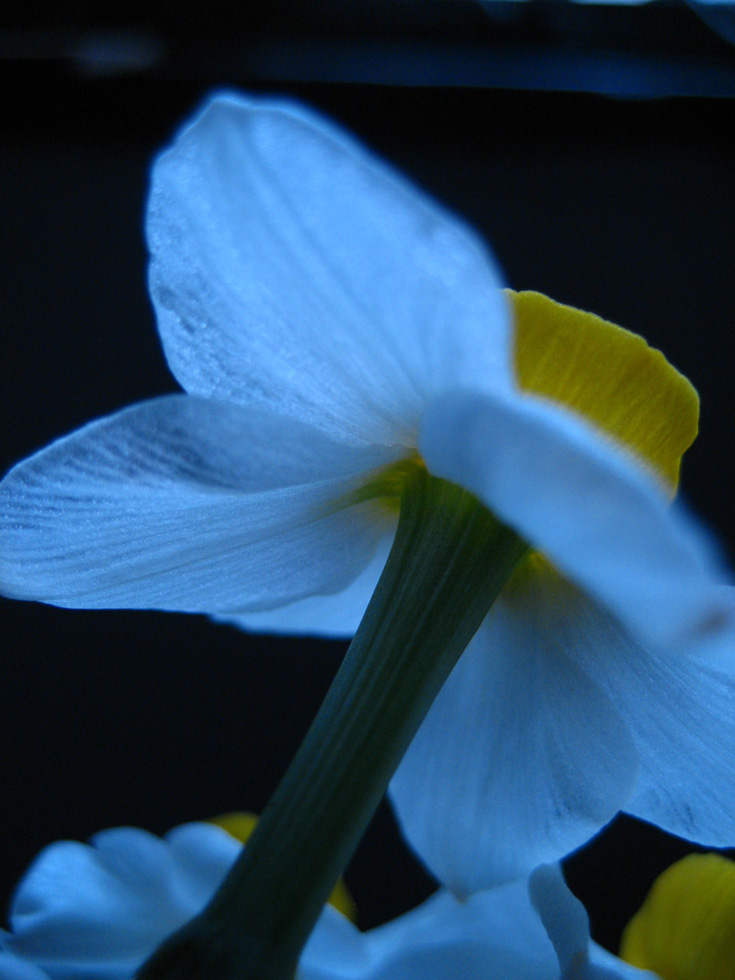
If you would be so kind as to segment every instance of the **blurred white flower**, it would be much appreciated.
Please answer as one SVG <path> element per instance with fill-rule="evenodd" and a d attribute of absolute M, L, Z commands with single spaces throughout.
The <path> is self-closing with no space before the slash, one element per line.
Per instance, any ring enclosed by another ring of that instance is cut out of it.
<path fill-rule="evenodd" d="M 158 944 L 207 904 L 242 847 L 222 829 L 209 824 L 189 824 L 174 829 L 162 839 L 135 828 L 120 828 L 95 835 L 90 845 L 67 841 L 52 844 L 39 855 L 18 888 L 10 912 L 10 932 L 0 934 L 0 978 L 9 980 L 130 980 Z M 474 980 L 485 976 L 500 980 L 629 980 L 653 976 L 628 966 L 590 941 L 586 913 L 566 887 L 558 867 L 545 866 L 531 878 L 531 893 L 544 925 L 532 908 L 526 880 L 478 894 L 463 903 L 443 888 L 421 906 L 382 927 L 363 933 L 331 906 L 326 907 L 302 955 L 297 980 Z"/>

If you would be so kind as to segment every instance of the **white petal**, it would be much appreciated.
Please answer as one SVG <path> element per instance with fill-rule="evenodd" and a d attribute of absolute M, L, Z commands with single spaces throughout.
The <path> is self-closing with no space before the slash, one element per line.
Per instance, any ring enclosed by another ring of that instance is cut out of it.
<path fill-rule="evenodd" d="M 393 532 L 378 543 L 373 559 L 351 584 L 336 595 L 318 595 L 271 610 L 251 613 L 243 616 L 231 615 L 216 618 L 247 630 L 264 633 L 299 634 L 344 639 L 351 638 L 357 630 L 385 565 L 393 540 Z"/>
<path fill-rule="evenodd" d="M 210 613 L 268 609 L 315 594 L 336 593 L 348 586 L 368 564 L 390 524 L 372 502 L 344 508 L 338 502 L 376 467 L 397 459 L 397 452 L 381 448 L 357 448 L 335 443 L 311 427 L 265 412 L 184 396 L 172 396 L 137 405 L 83 428 L 15 467 L 0 485 L 0 591 L 15 597 L 39 599 L 63 606 L 156 608 Z"/>
<path fill-rule="evenodd" d="M 636 969 L 590 941 L 588 915 L 583 905 L 569 890 L 565 882 L 559 864 L 542 866 L 535 870 L 529 879 L 529 892 L 533 905 L 540 917 L 557 954 L 561 971 L 561 980 L 632 980 L 655 977 L 651 973 Z"/>
<path fill-rule="evenodd" d="M 494 264 L 473 234 L 331 123 L 291 101 L 215 95 L 154 165 L 147 229 L 151 254 L 150 285 L 165 351 L 174 374 L 189 393 L 250 404 L 265 403 L 331 433 L 360 442 L 413 444 L 424 398 L 447 385 L 506 386 L 510 383 L 509 318 Z"/>
<path fill-rule="evenodd" d="M 635 784 L 637 760 L 631 735 L 608 698 L 569 657 L 564 637 L 556 633 L 551 615 L 558 597 L 538 576 L 531 576 L 523 592 L 518 586 L 511 596 L 503 593 L 438 695 L 391 783 L 391 793 L 405 837 L 442 882 L 461 896 L 528 873 L 538 864 L 559 859 L 594 835 L 627 801 Z"/>
<path fill-rule="evenodd" d="M 170 850 L 171 858 L 176 867 L 176 887 L 179 903 L 198 910 L 205 905 L 240 852 L 242 845 L 227 832 L 211 833 L 212 824 L 197 822 L 179 826 L 168 832 L 164 839 Z"/>
<path fill-rule="evenodd" d="M 563 976 L 567 976 L 584 965 L 589 960 L 589 919 L 583 905 L 569 890 L 564 880 L 560 865 L 541 865 L 532 874 L 529 881 L 529 891 L 532 902 L 542 921 L 556 952 Z"/>
<path fill-rule="evenodd" d="M 491 977 L 495 980 L 558 980 L 558 966 L 552 947 L 528 899 L 525 882 L 519 882 L 460 901 L 446 891 L 440 891 L 422 905 L 388 924 L 364 934 L 337 918 L 337 913 L 323 916 L 302 957 L 298 980 L 464 980 Z"/>
<path fill-rule="evenodd" d="M 669 655 L 647 651 L 631 639 L 607 613 L 581 598 L 576 609 L 576 631 L 589 636 L 590 643 L 574 645 L 573 655 L 579 664 L 604 689 L 633 733 L 641 762 L 637 788 L 623 809 L 681 836 L 711 847 L 732 846 L 735 836 L 735 662 L 728 671 L 675 652 Z"/>
<path fill-rule="evenodd" d="M 636 635 L 655 644 L 685 646 L 714 656 L 735 643 L 735 605 L 724 600 L 719 583 L 725 576 L 715 568 L 703 536 L 682 513 L 668 507 L 657 486 L 634 461 L 580 420 L 553 403 L 527 397 L 504 398 L 458 392 L 437 400 L 427 411 L 419 448 L 433 473 L 459 483 L 478 495 L 498 516 L 549 557 L 562 572 L 614 612 Z"/>
<path fill-rule="evenodd" d="M 562 978 L 562 980 L 658 980 L 658 974 L 645 970 L 641 970 L 623 961 L 593 941 L 590 941 L 590 960 L 586 971 L 578 977 Z"/>
<path fill-rule="evenodd" d="M 8 951 L 51 972 L 55 980 L 128 980 L 162 940 L 199 911 L 216 889 L 239 852 L 241 846 L 218 827 L 203 824 L 179 829 L 163 840 L 135 828 L 121 828 L 96 835 L 90 846 L 68 841 L 51 844 L 38 857 L 19 886 L 10 910 L 11 933 L 6 941 Z"/>
<path fill-rule="evenodd" d="M 301 955 L 296 980 L 342 980 L 348 978 L 363 978 L 369 976 L 373 960 L 369 950 L 366 935 L 344 916 L 331 906 L 326 905 Z"/>
<path fill-rule="evenodd" d="M 33 963 L 19 958 L 10 953 L 4 951 L 0 945 L 0 977 L 3 980 L 50 980 L 49 974 Z M 2 939 L 2 935 L 0 932 L 0 943 Z"/>

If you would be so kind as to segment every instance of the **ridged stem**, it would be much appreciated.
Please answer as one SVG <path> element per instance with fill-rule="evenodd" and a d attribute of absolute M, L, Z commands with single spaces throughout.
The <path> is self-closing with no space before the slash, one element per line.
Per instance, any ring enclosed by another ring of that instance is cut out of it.
<path fill-rule="evenodd" d="M 385 568 L 360 627 L 308 733 L 243 852 L 205 911 L 166 941 L 140 971 L 137 980 L 293 980 L 301 952 L 336 881 L 349 860 L 402 757 L 437 694 L 528 546 L 464 489 L 430 475 L 419 464 L 412 469 L 403 492 L 396 538 Z"/>

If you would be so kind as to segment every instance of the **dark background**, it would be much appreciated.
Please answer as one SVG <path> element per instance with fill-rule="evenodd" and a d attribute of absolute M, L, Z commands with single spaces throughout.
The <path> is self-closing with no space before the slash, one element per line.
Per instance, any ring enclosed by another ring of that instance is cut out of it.
<path fill-rule="evenodd" d="M 735 64 L 730 47 L 683 6 L 662 3 L 634 9 L 569 7 L 563 4 L 491 5 L 455 3 L 274 3 L 233 13 L 231 5 L 158 4 L 136 15 L 121 5 L 58 3 L 52 18 L 28 5 L 8 13 L 0 35 L 3 118 L 0 131 L 0 279 L 2 323 L 0 472 L 60 434 L 131 402 L 177 389 L 162 356 L 146 291 L 142 225 L 150 160 L 207 92 L 221 84 L 300 97 L 338 119 L 486 234 L 513 288 L 535 288 L 639 331 L 695 383 L 702 396 L 702 433 L 685 462 L 682 493 L 733 555 L 735 549 L 732 350 L 735 182 L 731 147 Z M 75 612 L 0 599 L 2 662 L 0 669 L 0 905 L 39 847 L 60 837 L 83 839 L 105 827 L 131 823 L 160 833 L 179 823 L 239 808 L 261 810 L 293 753 L 343 655 L 345 644 L 246 635 L 198 617 L 136 612 Z M 631 819 L 622 818 L 566 865 L 570 883 L 590 909 L 594 935 L 611 948 L 657 872 L 691 847 Z M 346 875 L 366 927 L 385 920 L 416 904 L 433 886 L 400 844 L 387 807 L 380 812 Z"/>

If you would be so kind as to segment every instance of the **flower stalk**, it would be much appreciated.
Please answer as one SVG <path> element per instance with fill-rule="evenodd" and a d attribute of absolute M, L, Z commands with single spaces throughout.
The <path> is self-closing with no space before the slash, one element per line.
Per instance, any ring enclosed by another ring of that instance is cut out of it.
<path fill-rule="evenodd" d="M 205 910 L 161 946 L 138 974 L 138 980 L 293 980 L 302 950 L 340 873 L 348 862 L 403 755 L 441 687 L 520 560 L 528 553 L 528 546 L 469 493 L 447 481 L 432 477 L 420 463 L 410 465 L 401 498 L 400 516 L 393 548 L 368 609 L 312 726 L 237 863 Z"/>

